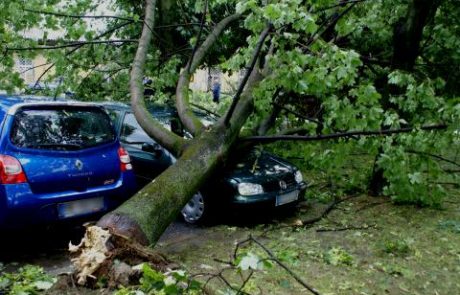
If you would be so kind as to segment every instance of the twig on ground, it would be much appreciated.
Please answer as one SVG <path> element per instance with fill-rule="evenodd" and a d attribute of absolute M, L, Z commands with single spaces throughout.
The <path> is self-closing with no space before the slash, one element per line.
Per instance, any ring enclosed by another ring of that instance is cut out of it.
<path fill-rule="evenodd" d="M 460 201 L 454 201 L 448 200 L 444 200 L 444 202 L 452 204 L 460 204 Z"/>
<path fill-rule="evenodd" d="M 242 246 L 249 243 L 253 243 L 260 247 L 269 257 L 264 260 L 271 260 L 281 267 L 294 279 L 307 290 L 313 294 L 317 295 L 321 294 L 318 291 L 307 283 L 274 255 L 274 253 L 257 239 L 250 235 L 249 237 L 236 243 L 232 256 L 234 261 L 237 259 L 238 253 Z M 238 294 L 248 294 L 242 290 L 249 281 L 253 275 L 254 271 L 253 271 L 244 279 L 243 283 L 239 289 L 237 289 L 224 277 L 223 273 L 227 270 L 235 270 L 237 267 L 234 262 L 214 258 L 214 261 L 228 265 L 228 266 L 222 269 L 217 273 L 205 273 L 195 274 L 194 277 L 199 276 L 205 276 L 209 277 L 204 284 L 203 288 L 206 288 L 210 281 L 216 278 L 220 280 L 228 287 Z M 357 196 L 354 195 L 343 198 L 334 200 L 322 211 L 320 215 L 303 221 L 301 226 L 310 225 L 310 226 L 324 218 L 339 204 Z M 376 224 L 364 227 L 348 227 L 332 229 L 320 229 L 317 231 L 335 231 L 367 229 L 376 227 Z M 291 225 L 280 226 L 282 227 L 271 228 L 262 233 L 261 236 L 263 236 L 274 229 L 279 229 L 287 227 L 294 227 Z M 295 227 L 300 227 L 299 225 L 295 225 Z"/>
<path fill-rule="evenodd" d="M 212 280 L 217 278 L 218 279 L 224 283 L 227 287 L 236 292 L 237 295 L 252 295 L 240 289 L 242 289 L 241 287 L 237 288 L 232 285 L 225 277 L 223 273 L 228 270 L 233 270 L 236 268 L 232 266 L 233 267 L 227 267 L 220 270 L 219 272 L 215 273 L 202 273 L 194 274 L 193 277 L 202 276 L 209 277 L 204 284 L 202 288 L 204 290 L 208 290 L 208 285 Z M 248 282 L 244 283 L 245 284 Z"/>
<path fill-rule="evenodd" d="M 259 241 L 253 237 L 251 235 L 248 240 L 253 242 L 263 249 L 269 256 L 271 260 L 275 262 L 289 273 L 296 281 L 313 294 L 318 295 L 320 294 L 317 290 L 312 287 L 303 280 L 287 266 L 276 257 L 270 249 L 269 249 Z"/>
<path fill-rule="evenodd" d="M 389 203 L 392 201 L 390 200 L 384 200 L 386 201 L 378 202 L 370 203 L 363 206 L 357 209 L 355 212 L 359 212 L 373 207 Z"/>
<path fill-rule="evenodd" d="M 358 227 L 354 226 L 348 226 L 337 228 L 321 228 L 316 230 L 316 232 L 335 232 L 351 230 L 359 230 L 376 229 L 377 227 L 376 223 L 371 225 L 359 226 Z"/>
<path fill-rule="evenodd" d="M 357 197 L 357 195 L 352 195 L 354 196 L 349 196 L 341 199 L 337 199 L 328 204 L 322 212 L 317 216 L 304 220 L 299 220 L 301 221 L 294 224 L 283 225 L 269 228 L 260 234 L 261 238 L 265 236 L 270 232 L 274 230 L 277 230 L 285 228 L 289 228 L 296 227 L 294 228 L 305 227 L 310 227 L 324 218 L 334 209 L 335 209 L 337 205 L 352 198 Z M 243 243 L 245 242 L 244 240 Z"/>
<path fill-rule="evenodd" d="M 352 198 L 357 197 L 355 196 L 351 196 L 340 199 L 337 199 L 333 201 L 323 210 L 319 216 L 314 217 L 304 220 L 302 220 L 302 226 L 310 225 L 310 226 L 316 223 L 321 220 L 325 217 L 339 204 Z"/>
<path fill-rule="evenodd" d="M 252 240 L 251 236 L 246 239 L 238 242 L 235 247 L 233 255 L 233 259 L 236 260 L 238 251 L 240 247 L 244 244 L 245 244 L 251 241 Z"/>
<path fill-rule="evenodd" d="M 214 258 L 213 260 L 216 262 L 224 264 L 231 266 L 234 266 L 234 263 L 231 261 L 226 261 L 222 259 Z"/>
<path fill-rule="evenodd" d="M 237 292 L 238 295 L 244 288 L 253 275 L 254 273 L 254 271 L 251 271 L 249 275 L 247 277 L 243 282 L 238 291 Z"/>

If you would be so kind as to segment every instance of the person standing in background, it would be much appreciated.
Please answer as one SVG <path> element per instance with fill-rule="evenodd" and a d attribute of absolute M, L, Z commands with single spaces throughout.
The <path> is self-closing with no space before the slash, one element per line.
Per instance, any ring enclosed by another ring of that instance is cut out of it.
<path fill-rule="evenodd" d="M 213 79 L 212 88 L 211 87 L 213 98 L 213 102 L 218 103 L 219 103 L 220 99 L 220 95 L 221 87 L 220 79 L 218 77 L 214 77 Z"/>

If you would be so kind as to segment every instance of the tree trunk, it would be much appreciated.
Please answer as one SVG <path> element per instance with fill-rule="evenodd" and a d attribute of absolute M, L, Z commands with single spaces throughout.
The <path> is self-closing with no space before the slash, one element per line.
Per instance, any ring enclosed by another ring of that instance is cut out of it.
<path fill-rule="evenodd" d="M 441 1 L 435 0 L 413 0 L 409 5 L 408 11 L 405 18 L 399 21 L 394 27 L 393 42 L 393 68 L 397 68 L 410 71 L 414 67 L 416 59 L 420 53 L 420 46 L 425 26 L 432 20 Z"/>
<path fill-rule="evenodd" d="M 422 40 L 424 28 L 433 18 L 440 3 L 438 0 L 412 0 L 409 5 L 407 13 L 405 17 L 395 24 L 393 38 L 393 48 L 392 69 L 399 69 L 409 71 L 413 70 L 416 60 L 420 53 L 420 45 Z M 384 188 L 387 183 L 382 169 L 378 166 L 377 162 L 383 152 L 380 148 L 374 160 L 373 170 L 368 187 L 371 195 L 378 196 L 382 194 Z M 382 96 L 383 105 L 385 109 L 392 107 L 390 103 L 390 95 L 395 92 L 395 89 L 391 89 L 388 84 L 388 76 L 383 76 L 381 82 L 383 91 Z"/>
<path fill-rule="evenodd" d="M 241 128 L 252 111 L 253 107 L 252 91 L 262 78 L 258 70 L 254 69 L 238 104 L 228 125 L 224 124 L 223 119 L 214 125 L 212 129 L 202 133 L 187 144 L 177 162 L 117 209 L 106 215 L 98 222 L 98 226 L 109 229 L 116 234 L 131 238 L 144 245 L 155 244 L 169 224 L 177 217 L 180 211 L 193 195 L 204 185 L 206 181 L 226 159 L 238 137 Z"/>
<path fill-rule="evenodd" d="M 73 261 L 84 261 L 76 266 L 76 273 L 79 278 L 79 283 L 84 284 L 87 278 L 92 276 L 105 265 L 110 264 L 113 250 L 108 241 L 113 237 L 119 236 L 133 244 L 154 245 L 172 221 L 179 215 L 180 211 L 193 195 L 204 185 L 206 181 L 226 158 L 237 139 L 241 128 L 249 116 L 253 109 L 252 91 L 262 78 L 257 69 L 251 68 L 248 82 L 241 96 L 229 121 L 225 122 L 221 119 L 210 129 L 202 130 L 194 139 L 187 141 L 178 137 L 162 127 L 148 113 L 144 102 L 142 81 L 148 51 L 152 36 L 152 29 L 154 22 L 155 0 L 146 0 L 146 12 L 143 29 L 131 72 L 130 87 L 132 108 L 139 123 L 149 135 L 180 156 L 176 163 L 115 210 L 102 217 L 100 221 L 90 230 L 101 233 L 99 237 L 94 237 L 87 228 L 87 238 L 83 244 L 80 256 Z M 211 34 L 197 51 L 198 60 L 212 44 L 224 27 L 228 23 L 237 17 L 229 16 L 216 26 Z M 178 83 L 178 92 L 188 90 L 188 83 Z M 188 100 L 182 98 L 184 108 L 188 107 Z M 98 253 L 96 261 L 91 257 Z"/>
<path fill-rule="evenodd" d="M 169 225 L 178 215 L 182 207 L 189 201 L 190 197 L 200 189 L 229 152 L 233 139 L 231 129 L 226 130 L 216 129 L 211 132 L 206 132 L 198 138 L 193 140 L 183 153 L 180 159 L 152 182 L 117 209 L 105 216 L 99 221 L 98 225 L 104 228 L 108 228 L 117 233 L 125 236 L 132 237 L 144 244 L 154 244 Z"/>

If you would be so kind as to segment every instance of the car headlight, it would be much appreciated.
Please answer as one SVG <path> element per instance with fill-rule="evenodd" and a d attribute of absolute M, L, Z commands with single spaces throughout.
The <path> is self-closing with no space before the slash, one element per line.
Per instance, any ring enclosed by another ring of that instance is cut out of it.
<path fill-rule="evenodd" d="M 299 171 L 299 170 L 295 172 L 295 179 L 297 183 L 301 183 L 303 181 L 303 177 L 301 171 Z"/>
<path fill-rule="evenodd" d="M 239 183 L 237 186 L 239 194 L 245 196 L 250 195 L 254 195 L 261 194 L 265 191 L 263 191 L 263 187 L 259 184 L 249 183 Z"/>

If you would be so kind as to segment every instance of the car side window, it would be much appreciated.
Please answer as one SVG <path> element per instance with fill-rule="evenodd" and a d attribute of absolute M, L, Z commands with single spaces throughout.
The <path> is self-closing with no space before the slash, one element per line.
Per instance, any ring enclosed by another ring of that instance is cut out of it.
<path fill-rule="evenodd" d="M 135 145 L 139 145 L 139 149 L 142 144 L 148 143 L 146 144 L 153 144 L 156 142 L 148 136 L 143 130 L 136 120 L 132 113 L 127 113 L 124 118 L 122 126 L 121 134 L 120 139 L 122 142 Z"/>
<path fill-rule="evenodd" d="M 122 114 L 121 111 L 109 109 L 105 109 L 107 113 L 111 119 L 114 124 L 116 124 L 118 123 L 120 118 Z"/>

